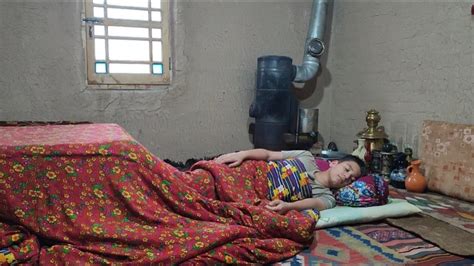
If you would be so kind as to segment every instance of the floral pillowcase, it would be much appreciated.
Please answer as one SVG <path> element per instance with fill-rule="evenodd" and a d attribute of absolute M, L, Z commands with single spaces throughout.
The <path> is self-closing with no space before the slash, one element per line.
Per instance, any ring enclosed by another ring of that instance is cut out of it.
<path fill-rule="evenodd" d="M 421 139 L 419 149 L 419 156 L 422 161 L 421 166 L 428 181 L 428 189 L 446 195 L 469 201 L 474 202 L 474 125 L 447 123 L 449 122 L 428 121 L 424 121 L 421 135 Z"/>
<path fill-rule="evenodd" d="M 341 188 L 334 191 L 335 198 L 338 205 L 348 206 L 355 207 L 363 207 L 376 206 L 383 205 L 388 203 L 389 190 L 388 186 L 388 182 L 384 180 L 382 176 L 378 175 L 368 175 L 358 179 L 352 183 L 346 186 Z"/>
<path fill-rule="evenodd" d="M 363 207 L 383 205 L 387 203 L 389 193 L 388 182 L 384 180 L 382 176 L 378 175 L 368 175 L 358 179 L 352 183 L 339 189 L 333 190 L 337 205 L 356 207 Z M 324 160 L 316 159 L 316 163 L 319 169 L 323 171 L 329 168 L 328 162 Z"/>

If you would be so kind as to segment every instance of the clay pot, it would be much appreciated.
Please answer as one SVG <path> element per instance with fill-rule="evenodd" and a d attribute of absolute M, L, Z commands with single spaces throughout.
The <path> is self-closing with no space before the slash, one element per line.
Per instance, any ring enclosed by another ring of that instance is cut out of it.
<path fill-rule="evenodd" d="M 412 192 L 416 192 L 420 193 L 425 191 L 427 184 L 426 178 L 422 175 L 419 169 L 420 163 L 421 165 L 421 160 L 413 160 L 415 161 L 411 161 L 411 165 L 407 167 L 407 177 L 405 180 L 405 186 L 408 191 Z"/>

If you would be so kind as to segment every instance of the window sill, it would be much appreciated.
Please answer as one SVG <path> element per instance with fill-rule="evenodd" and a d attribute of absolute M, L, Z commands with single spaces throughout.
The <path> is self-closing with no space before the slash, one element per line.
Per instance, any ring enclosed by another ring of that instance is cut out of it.
<path fill-rule="evenodd" d="M 163 90 L 167 90 L 171 88 L 171 85 L 162 85 L 158 84 L 150 85 L 105 85 L 90 84 L 86 85 L 86 90 L 96 90 L 111 91 L 115 90 L 126 91 L 144 91 L 157 90 L 161 91 Z"/>

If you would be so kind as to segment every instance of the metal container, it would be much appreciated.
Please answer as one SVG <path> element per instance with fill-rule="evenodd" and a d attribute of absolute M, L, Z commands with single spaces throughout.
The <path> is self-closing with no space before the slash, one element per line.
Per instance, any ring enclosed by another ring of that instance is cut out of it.
<path fill-rule="evenodd" d="M 380 152 L 381 156 L 381 174 L 385 177 L 383 178 L 389 179 L 391 171 L 393 170 L 393 165 L 394 157 L 396 153 L 394 152 Z"/>
<path fill-rule="evenodd" d="M 375 150 L 371 152 L 371 159 L 369 163 L 371 172 L 374 173 L 381 173 L 382 169 L 382 159 L 381 152 L 377 150 Z"/>
<path fill-rule="evenodd" d="M 299 108 L 299 120 L 298 133 L 306 133 L 317 132 L 318 128 L 318 114 L 319 110 L 315 108 Z"/>
<path fill-rule="evenodd" d="M 290 114 L 297 114 L 297 100 L 292 91 L 292 81 L 295 75 L 291 58 L 282 56 L 264 56 L 258 58 L 256 93 L 255 99 L 250 108 L 249 113 L 250 117 L 255 118 L 253 137 L 253 143 L 256 148 L 263 148 L 271 150 L 283 150 L 285 146 L 283 134 L 290 130 Z"/>

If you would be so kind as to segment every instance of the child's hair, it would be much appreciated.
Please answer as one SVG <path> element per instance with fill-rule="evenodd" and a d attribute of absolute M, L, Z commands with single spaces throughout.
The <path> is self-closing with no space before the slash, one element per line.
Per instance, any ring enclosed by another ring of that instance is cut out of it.
<path fill-rule="evenodd" d="M 356 163 L 360 168 L 361 175 L 357 178 L 365 176 L 367 174 L 367 170 L 365 162 L 358 157 L 353 155 L 347 154 L 349 155 L 346 155 L 341 158 L 337 159 L 337 161 L 341 162 L 348 161 L 352 161 Z"/>

